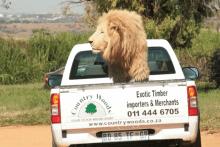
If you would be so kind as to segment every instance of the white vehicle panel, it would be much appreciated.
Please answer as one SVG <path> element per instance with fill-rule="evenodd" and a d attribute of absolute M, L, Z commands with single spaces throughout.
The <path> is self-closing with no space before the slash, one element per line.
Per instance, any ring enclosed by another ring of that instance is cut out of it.
<path fill-rule="evenodd" d="M 193 141 L 195 140 L 198 128 L 198 116 L 193 116 L 189 117 L 189 122 L 191 122 L 189 127 L 189 131 L 184 131 L 184 124 L 162 124 L 148 125 L 144 125 L 140 128 L 145 129 L 146 129 L 150 128 L 155 130 L 155 134 L 150 134 L 148 139 L 151 140 L 157 140 L 178 139 L 182 139 L 185 141 Z M 106 131 L 114 129 L 115 130 L 119 130 L 121 129 L 117 127 L 111 128 L 93 128 L 92 130 L 86 129 L 79 129 L 81 128 L 71 130 L 71 129 L 67 131 L 67 138 L 63 138 L 59 135 L 61 135 L 61 124 L 52 124 L 51 126 L 55 138 L 57 138 L 56 143 L 64 146 L 68 146 L 71 144 L 78 144 L 97 143 L 101 143 L 103 142 L 101 137 L 97 137 L 95 134 L 100 131 L 105 129 Z M 129 130 L 129 128 L 124 128 L 124 130 Z"/>
<path fill-rule="evenodd" d="M 61 119 L 62 129 L 90 128 L 97 127 L 121 126 L 138 125 L 155 124 L 178 123 L 188 123 L 188 107 L 186 86 L 157 86 L 141 87 L 144 85 L 138 85 L 138 87 L 130 85 L 123 89 L 117 85 L 112 87 L 95 88 L 99 91 L 93 89 L 81 90 L 72 90 L 67 92 L 60 92 L 61 104 Z M 66 91 L 64 88 L 62 91 Z"/>

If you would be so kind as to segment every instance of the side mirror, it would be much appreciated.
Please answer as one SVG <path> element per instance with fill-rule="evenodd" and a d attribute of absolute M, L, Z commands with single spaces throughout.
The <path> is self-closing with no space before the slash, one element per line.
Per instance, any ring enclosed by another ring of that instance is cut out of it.
<path fill-rule="evenodd" d="M 48 79 L 48 84 L 50 87 L 54 87 L 62 85 L 61 84 L 61 83 L 63 75 L 50 75 Z"/>
<path fill-rule="evenodd" d="M 199 77 L 199 73 L 197 68 L 195 67 L 184 67 L 182 70 L 184 74 L 186 80 L 187 79 L 195 79 Z"/>

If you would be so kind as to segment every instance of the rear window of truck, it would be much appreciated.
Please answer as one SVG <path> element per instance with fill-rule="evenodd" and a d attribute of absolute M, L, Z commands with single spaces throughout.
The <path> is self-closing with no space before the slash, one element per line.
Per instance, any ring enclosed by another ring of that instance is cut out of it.
<path fill-rule="evenodd" d="M 75 79 L 79 79 L 98 78 L 103 78 L 108 77 L 108 66 L 102 58 L 100 54 L 93 54 L 92 51 L 82 51 L 84 52 L 80 52 L 75 56 L 71 70 L 69 80 Z M 149 47 L 148 50 L 148 64 L 150 71 L 150 75 L 169 74 L 174 74 L 175 70 L 172 62 L 169 55 L 165 49 L 161 47 Z"/>

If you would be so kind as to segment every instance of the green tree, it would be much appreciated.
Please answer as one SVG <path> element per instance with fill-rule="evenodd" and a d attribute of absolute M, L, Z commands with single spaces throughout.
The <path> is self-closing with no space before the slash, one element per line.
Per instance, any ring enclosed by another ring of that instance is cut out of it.
<path fill-rule="evenodd" d="M 35 38 L 40 35 L 45 36 L 52 36 L 52 34 L 49 29 L 41 28 L 39 29 L 32 29 L 32 35 L 31 36 Z"/>
<path fill-rule="evenodd" d="M 95 27 L 97 18 L 104 12 L 108 13 L 107 12 L 111 9 L 126 9 L 130 10 L 135 11 L 142 15 L 144 20 L 146 31 L 148 38 L 163 38 L 168 40 L 174 48 L 178 46 L 190 47 L 192 43 L 191 40 L 198 34 L 200 29 L 202 25 L 203 20 L 208 17 L 213 16 L 219 8 L 219 0 L 157 0 L 76 0 L 78 1 L 69 0 L 62 3 L 65 7 L 62 7 L 64 14 L 71 16 L 75 12 L 71 11 L 71 4 L 83 4 L 85 12 L 83 19 L 81 21 L 91 26 L 91 27 Z"/>
<path fill-rule="evenodd" d="M 97 112 L 96 107 L 93 103 L 91 103 L 87 105 L 86 109 L 86 113 L 91 113 L 92 114 Z"/>

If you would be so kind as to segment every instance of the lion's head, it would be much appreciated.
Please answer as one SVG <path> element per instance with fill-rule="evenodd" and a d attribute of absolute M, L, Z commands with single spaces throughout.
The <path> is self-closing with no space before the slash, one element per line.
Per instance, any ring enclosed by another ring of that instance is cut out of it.
<path fill-rule="evenodd" d="M 111 10 L 106 14 L 105 12 L 98 20 L 98 25 L 96 30 L 94 33 L 88 40 L 91 44 L 94 53 L 101 53 L 102 56 L 105 60 L 113 62 L 118 62 L 122 61 L 125 68 L 131 64 L 132 57 L 133 59 L 136 54 L 136 53 L 147 49 L 146 39 L 146 35 L 144 29 L 142 19 L 140 15 L 139 15 L 135 12 L 130 12 L 126 10 Z"/>
<path fill-rule="evenodd" d="M 108 36 L 107 28 L 106 24 L 107 26 L 106 22 L 101 22 L 103 23 L 100 23 L 97 27 L 96 31 L 94 33 L 89 39 L 88 41 L 90 42 L 92 47 L 92 51 L 95 53 L 103 53 L 105 49 L 106 49 L 108 44 L 108 40 L 110 36 Z"/>

